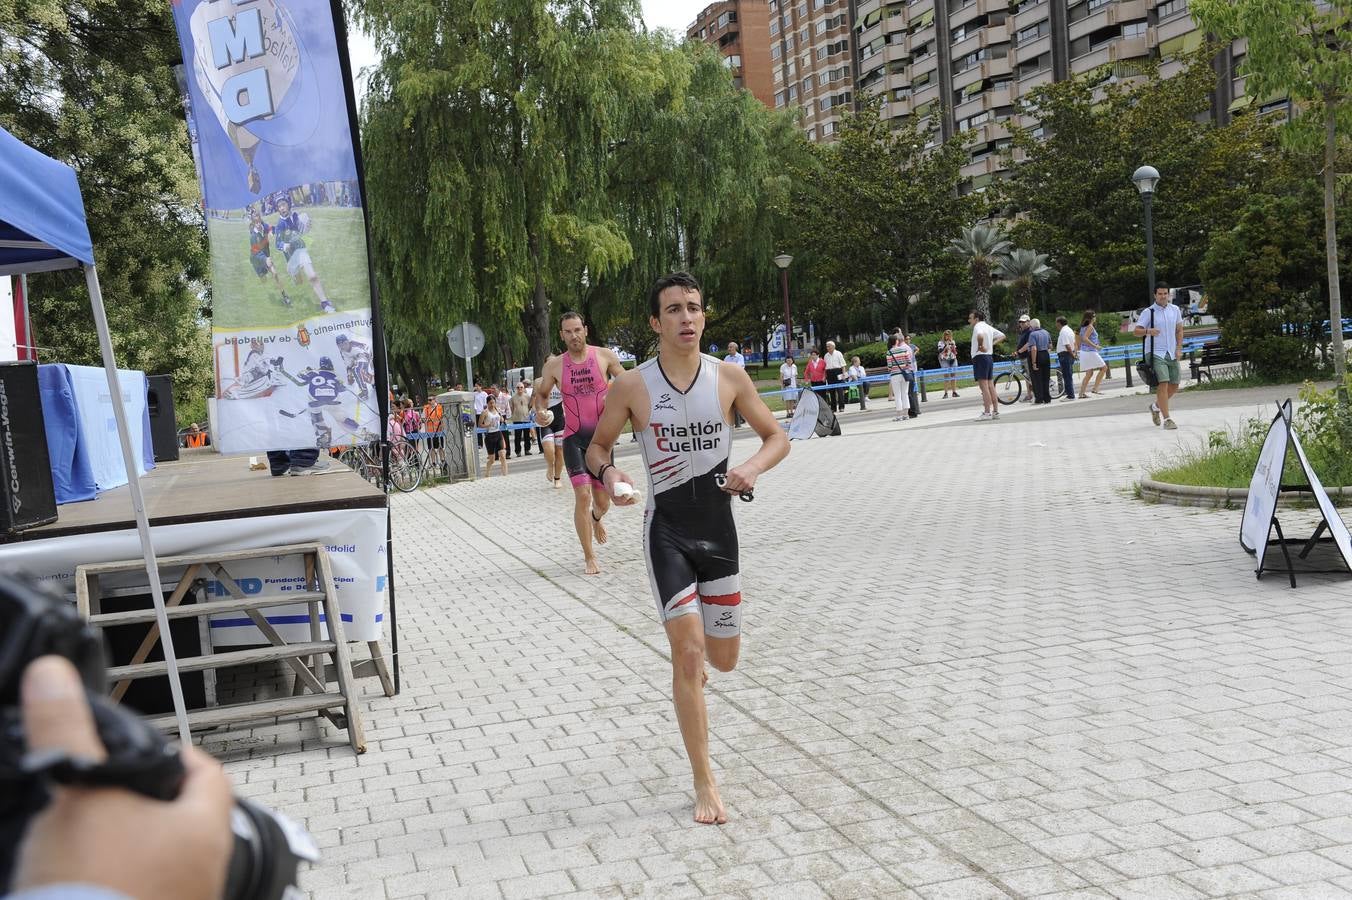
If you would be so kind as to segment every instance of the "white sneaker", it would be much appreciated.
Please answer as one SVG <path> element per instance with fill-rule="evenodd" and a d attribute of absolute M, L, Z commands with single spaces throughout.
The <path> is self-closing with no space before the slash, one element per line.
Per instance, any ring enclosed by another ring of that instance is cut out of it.
<path fill-rule="evenodd" d="M 990 414 L 990 418 L 993 420 L 999 420 L 1000 414 L 998 410 L 995 411 Z"/>
<path fill-rule="evenodd" d="M 993 418 L 991 413 L 990 413 L 984 411 L 977 417 L 976 421 L 981 421 L 990 420 Z"/>
<path fill-rule="evenodd" d="M 1066 396 L 1061 398 L 1061 402 L 1065 402 L 1072 401 L 1077 398 L 1070 396 Z"/>

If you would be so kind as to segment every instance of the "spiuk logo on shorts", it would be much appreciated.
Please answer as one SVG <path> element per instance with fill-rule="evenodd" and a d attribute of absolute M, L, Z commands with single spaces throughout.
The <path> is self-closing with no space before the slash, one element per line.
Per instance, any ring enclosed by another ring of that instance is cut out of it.
<path fill-rule="evenodd" d="M 717 449 L 726 424 L 722 421 L 712 419 L 680 425 L 671 425 L 653 421 L 649 426 L 655 440 L 655 446 L 658 451 L 672 453 L 689 453 Z"/>

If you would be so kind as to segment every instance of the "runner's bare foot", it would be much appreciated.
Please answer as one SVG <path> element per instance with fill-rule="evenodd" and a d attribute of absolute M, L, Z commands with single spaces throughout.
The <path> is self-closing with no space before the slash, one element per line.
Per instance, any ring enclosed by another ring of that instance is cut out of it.
<path fill-rule="evenodd" d="M 716 786 L 712 784 L 704 788 L 696 787 L 696 795 L 694 821 L 703 824 L 725 824 L 728 820 L 726 812 Z"/>
<path fill-rule="evenodd" d="M 561 489 L 561 478 L 556 476 L 553 480 L 553 485 L 554 489 Z"/>
<path fill-rule="evenodd" d="M 584 574 L 589 575 L 597 575 L 601 573 L 601 570 L 597 561 L 593 558 L 587 558 L 585 561 Z"/>
<path fill-rule="evenodd" d="M 705 669 L 702 674 L 702 687 L 707 686 L 708 678 L 708 671 L 709 670 Z"/>
<path fill-rule="evenodd" d="M 598 544 L 605 544 L 608 538 L 608 534 L 604 526 L 600 520 L 593 517 L 593 530 L 595 538 Z"/>

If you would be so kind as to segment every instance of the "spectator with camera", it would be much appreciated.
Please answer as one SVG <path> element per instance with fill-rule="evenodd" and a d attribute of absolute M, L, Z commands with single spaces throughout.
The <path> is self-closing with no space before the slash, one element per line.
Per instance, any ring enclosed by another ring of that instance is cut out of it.
<path fill-rule="evenodd" d="M 229 781 L 217 761 L 195 747 L 186 747 L 182 755 L 186 775 L 176 799 L 160 801 L 117 787 L 56 786 L 50 803 L 30 821 L 19 846 L 11 889 L 15 898 L 59 900 L 129 900 L 133 898 L 174 898 L 178 900 L 217 900 L 223 895 L 233 842 L 230 817 L 233 800 Z M 108 755 L 97 731 L 79 674 L 67 659 L 44 655 L 24 670 L 20 694 L 23 728 L 29 757 L 57 754 L 98 764 Z"/>

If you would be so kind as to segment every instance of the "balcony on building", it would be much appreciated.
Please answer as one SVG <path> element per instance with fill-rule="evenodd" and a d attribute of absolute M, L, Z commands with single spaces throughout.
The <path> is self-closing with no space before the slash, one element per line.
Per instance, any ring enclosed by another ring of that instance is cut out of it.
<path fill-rule="evenodd" d="M 1168 0 L 1156 8 L 1155 40 L 1162 44 L 1198 30 L 1198 26 L 1189 12 L 1187 0 Z"/>
<path fill-rule="evenodd" d="M 1146 0 L 1083 0 L 1068 8 L 1067 12 L 1069 41 L 1073 44 L 1076 40 L 1113 26 L 1120 26 L 1128 22 L 1143 21 L 1147 19 Z"/>
<path fill-rule="evenodd" d="M 910 64 L 913 78 L 918 78 L 927 73 L 935 73 L 936 81 L 939 59 L 938 54 L 932 51 L 917 56 L 913 49 Z"/>
<path fill-rule="evenodd" d="M 949 22 L 949 27 L 956 27 L 967 23 L 978 17 L 983 16 L 999 15 L 1002 19 L 1008 16 L 1010 5 L 1007 0 L 948 0 Z"/>
<path fill-rule="evenodd" d="M 862 46 L 879 37 L 884 36 L 882 20 L 880 20 L 864 27 L 862 20 L 856 30 L 855 43 L 856 46 Z"/>
<path fill-rule="evenodd" d="M 886 17 L 886 11 L 884 8 L 882 0 L 863 0 L 863 2 L 859 3 L 856 10 L 856 17 L 861 23 L 866 19 L 876 13 L 878 13 L 880 19 Z"/>
<path fill-rule="evenodd" d="M 1018 93 L 1021 96 L 1036 87 L 1051 83 L 1054 75 L 1052 65 L 1051 53 L 1050 51 L 1030 60 L 1021 60 L 1016 72 Z"/>
<path fill-rule="evenodd" d="M 1011 20 L 1011 30 L 1016 31 L 1033 25 L 1050 18 L 1050 0 L 1025 0 L 1014 4 L 1014 11 Z"/>
<path fill-rule="evenodd" d="M 1000 13 L 990 18 L 978 17 L 969 23 L 951 28 L 949 32 L 953 58 L 958 58 L 978 47 L 988 47 L 1009 42 L 1010 36 L 1007 24 Z"/>
<path fill-rule="evenodd" d="M 928 83 L 912 86 L 912 103 L 914 107 L 920 107 L 938 100 L 940 96 L 940 83 L 938 77 L 931 79 Z"/>
<path fill-rule="evenodd" d="M 1071 74 L 1082 74 L 1109 63 L 1141 58 L 1148 55 L 1149 49 L 1144 22 L 1109 26 L 1070 42 Z"/>
<path fill-rule="evenodd" d="M 993 175 L 1006 171 L 1003 162 L 1003 157 L 998 153 L 985 156 L 981 158 L 967 163 L 961 168 L 960 172 L 962 179 L 974 179 L 984 175 Z"/>
<path fill-rule="evenodd" d="M 1036 59 L 1051 52 L 1050 22 L 1034 24 L 1023 31 L 1015 32 L 1011 40 L 1010 58 L 1017 65 L 1029 60 Z"/>
<path fill-rule="evenodd" d="M 1013 102 L 1012 93 L 1012 79 L 997 83 L 983 78 L 962 86 L 954 91 L 953 108 L 955 121 L 960 121 L 983 111 L 1012 107 Z"/>
<path fill-rule="evenodd" d="M 931 2 L 928 9 L 921 9 L 919 4 L 909 10 L 907 30 L 909 44 L 912 48 L 933 42 L 935 35 L 935 11 Z"/>
<path fill-rule="evenodd" d="M 1184 57 L 1202 46 L 1205 38 L 1203 33 L 1196 28 L 1157 42 L 1160 61 L 1160 71 L 1162 76 L 1169 77 L 1181 71 L 1186 65 Z M 1191 23 L 1191 16 L 1179 16 L 1180 21 L 1186 24 Z M 1157 29 L 1156 33 L 1157 39 L 1159 34 Z"/>

